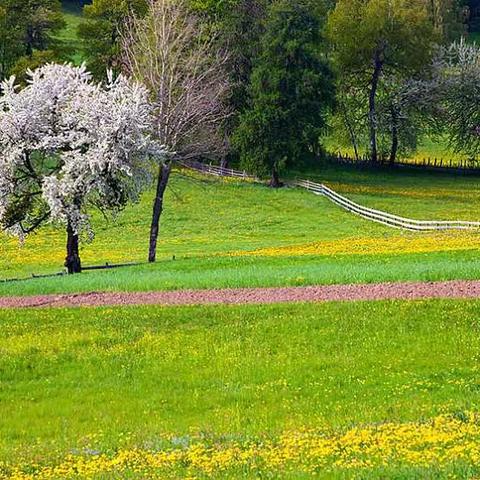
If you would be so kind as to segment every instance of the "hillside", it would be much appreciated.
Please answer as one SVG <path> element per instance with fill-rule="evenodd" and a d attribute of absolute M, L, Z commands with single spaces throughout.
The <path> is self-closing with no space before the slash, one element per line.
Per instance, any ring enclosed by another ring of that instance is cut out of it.
<path fill-rule="evenodd" d="M 158 265 L 146 264 L 114 271 L 86 272 L 79 277 L 42 279 L 0 285 L 0 291 L 5 294 L 67 292 L 95 290 L 136 290 L 239 286 L 304 285 L 320 283 L 371 282 L 387 280 L 441 280 L 457 278 L 477 278 L 477 266 L 480 237 L 476 232 L 408 233 L 369 222 L 341 209 L 324 198 L 296 189 L 271 190 L 263 186 L 209 178 L 186 172 L 177 172 L 169 190 L 162 225 Z M 347 170 L 301 173 L 312 178 L 321 179 L 349 197 L 366 205 L 414 218 L 478 220 L 476 205 L 480 197 L 476 179 L 442 175 L 380 174 Z M 145 261 L 152 199 L 148 192 L 139 204 L 127 208 L 114 222 L 104 223 L 101 216 L 93 217 L 93 225 L 97 227 L 94 242 L 82 246 L 84 265 Z M 61 271 L 64 255 L 64 231 L 51 228 L 32 236 L 23 247 L 14 239 L 0 238 L 3 278 L 21 277 Z"/>

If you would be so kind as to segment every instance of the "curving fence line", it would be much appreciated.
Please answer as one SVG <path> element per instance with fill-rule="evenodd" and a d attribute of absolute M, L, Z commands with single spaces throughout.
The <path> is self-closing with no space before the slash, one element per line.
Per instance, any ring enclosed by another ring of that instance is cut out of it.
<path fill-rule="evenodd" d="M 412 231 L 421 231 L 462 230 L 476 229 L 480 228 L 480 222 L 456 221 L 429 221 L 415 220 L 402 217 L 362 206 L 337 193 L 325 185 L 305 180 L 300 180 L 293 183 L 294 186 L 304 188 L 318 195 L 323 195 L 339 206 L 366 219 L 392 227 L 404 229 Z"/>
<path fill-rule="evenodd" d="M 298 180 L 290 183 L 290 185 L 308 190 L 318 195 L 323 195 L 337 205 L 352 213 L 356 214 L 368 220 L 376 222 L 393 228 L 397 228 L 412 231 L 430 231 L 463 230 L 480 229 L 480 222 L 456 221 L 428 221 L 416 220 L 402 217 L 378 210 L 369 208 L 356 203 L 345 197 L 337 193 L 325 185 L 307 180 Z M 253 181 L 260 181 L 257 177 L 250 175 L 244 172 L 212 165 L 208 165 L 197 162 L 180 162 L 181 166 L 199 171 L 207 174 L 230 177 Z"/>

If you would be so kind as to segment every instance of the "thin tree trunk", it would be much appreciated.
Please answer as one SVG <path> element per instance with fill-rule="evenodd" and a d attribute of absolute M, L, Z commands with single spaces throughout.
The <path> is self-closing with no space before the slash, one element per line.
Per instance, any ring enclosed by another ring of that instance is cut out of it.
<path fill-rule="evenodd" d="M 156 261 L 156 254 L 158 238 L 159 234 L 160 218 L 163 211 L 163 205 L 164 195 L 169 179 L 171 172 L 172 165 L 171 161 L 166 163 L 162 163 L 159 169 L 157 184 L 156 194 L 154 202 L 152 220 L 150 232 L 149 261 L 152 263 Z"/>
<path fill-rule="evenodd" d="M 389 162 L 392 167 L 395 163 L 397 155 L 399 143 L 398 134 L 398 127 L 397 114 L 394 108 L 391 109 L 392 121 L 392 127 L 391 131 L 392 139 L 391 149 Z"/>
<path fill-rule="evenodd" d="M 342 104 L 342 109 L 344 117 L 345 124 L 349 133 L 354 150 L 355 158 L 355 159 L 358 163 L 359 159 L 358 146 L 355 133 L 351 123 L 348 117 L 348 113 L 346 109 L 345 105 Z"/>
<path fill-rule="evenodd" d="M 370 134 L 370 139 L 371 161 L 375 163 L 378 161 L 377 136 L 377 125 L 376 102 L 376 98 L 380 76 L 383 68 L 383 62 L 381 58 L 381 53 L 378 48 L 375 53 L 374 62 L 374 69 L 371 82 L 371 88 L 369 98 L 369 112 Z"/>
<path fill-rule="evenodd" d="M 279 173 L 276 167 L 274 166 L 272 169 L 272 171 L 270 183 L 270 187 L 275 188 L 280 188 L 282 185 L 279 178 Z"/>
<path fill-rule="evenodd" d="M 81 273 L 82 269 L 81 265 L 81 261 L 79 253 L 79 237 L 73 228 L 70 221 L 67 226 L 67 246 L 66 244 L 67 255 L 65 261 L 65 267 L 67 268 L 68 274 L 74 274 Z"/>
<path fill-rule="evenodd" d="M 228 155 L 224 155 L 221 160 L 221 165 L 220 163 L 221 168 L 228 169 L 229 167 L 229 159 Z"/>

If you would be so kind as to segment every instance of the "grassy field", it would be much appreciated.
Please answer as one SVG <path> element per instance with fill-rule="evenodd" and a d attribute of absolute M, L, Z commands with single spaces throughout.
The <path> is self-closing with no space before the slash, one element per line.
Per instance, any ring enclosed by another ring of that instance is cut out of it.
<path fill-rule="evenodd" d="M 255 306 L 154 307 L 0 310 L 0 480 L 227 479 L 472 479 L 480 479 L 480 301 L 357 302 Z M 480 279 L 480 232 L 408 233 L 370 222 L 342 210 L 324 198 L 295 188 L 273 190 L 261 185 L 208 178 L 182 171 L 175 171 L 167 195 L 157 263 L 72 276 L 26 279 L 33 274 L 48 274 L 62 270 L 66 233 L 53 225 L 28 238 L 24 246 L 0 233 L 0 279 L 25 277 L 24 281 L 0 283 L 0 295 L 299 285 L 414 280 Z M 358 171 L 350 168 L 322 168 L 288 175 L 320 181 L 361 204 L 416 219 L 447 220 L 480 220 L 478 178 L 419 172 Z M 145 261 L 153 195 L 148 191 L 137 205 L 129 206 L 116 220 L 107 222 L 98 213 L 91 218 L 97 236 L 92 243 L 82 243 L 83 265 Z M 76 2 L 63 2 L 67 25 L 60 38 L 73 49 L 72 61 L 82 61 L 77 29 L 81 18 Z M 427 141 L 415 157 L 453 158 L 438 142 Z"/>
<path fill-rule="evenodd" d="M 144 265 L 108 272 L 86 273 L 79 277 L 44 279 L 0 285 L 0 294 L 52 293 L 97 290 L 148 290 L 207 287 L 301 285 L 321 283 L 368 282 L 387 280 L 440 280 L 458 278 L 479 278 L 479 257 L 480 237 L 478 233 L 457 232 L 447 234 L 407 233 L 369 222 L 344 211 L 324 198 L 296 189 L 273 190 L 260 186 L 177 174 L 173 178 L 163 219 L 158 265 Z M 349 197 L 366 205 L 421 219 L 450 219 L 479 220 L 477 206 L 480 200 L 476 178 L 462 178 L 446 175 L 422 175 L 362 172 L 345 169 L 308 173 L 309 178 L 324 181 Z M 82 255 L 85 264 L 143 261 L 146 256 L 152 196 L 147 193 L 140 204 L 130 207 L 113 223 L 105 224 L 103 218 L 94 217 L 98 235 L 93 243 L 84 245 Z M 21 247 L 15 239 L 0 237 L 0 277 L 5 278 L 60 271 L 64 255 L 64 232 L 51 228 L 33 236 Z"/>
<path fill-rule="evenodd" d="M 480 420 L 469 413 L 479 411 L 480 393 L 478 374 L 480 343 L 479 302 L 432 301 L 233 307 L 77 309 L 0 311 L 0 416 L 0 470 L 5 478 L 15 471 L 19 480 L 47 466 L 39 478 L 86 478 L 129 478 L 309 478 L 313 471 L 323 478 L 418 478 L 469 478 L 479 473 Z"/>
<path fill-rule="evenodd" d="M 468 160 L 468 156 L 454 151 L 448 144 L 448 139 L 424 137 L 419 143 L 415 152 L 409 154 L 404 157 L 399 157 L 399 161 L 416 164 L 421 164 L 425 160 L 431 159 L 432 163 L 436 159 L 440 164 L 440 159 L 446 165 L 452 163 L 452 167 Z M 327 150 L 332 153 L 340 153 L 354 158 L 354 149 L 350 144 L 346 144 L 338 140 L 332 135 L 322 139 Z M 367 154 L 367 150 L 361 148 L 358 154 L 363 155 Z"/>
<path fill-rule="evenodd" d="M 479 177 L 420 171 L 394 171 L 382 170 L 376 171 L 360 170 L 346 167 L 321 169 L 316 173 L 311 171 L 295 173 L 299 176 L 305 175 L 309 178 L 324 182 L 337 191 L 362 204 L 411 218 L 423 220 L 475 220 L 480 219 L 476 206 L 480 200 Z"/>
<path fill-rule="evenodd" d="M 62 7 L 65 23 L 66 21 L 66 27 L 62 30 L 58 36 L 59 39 L 66 44 L 71 51 L 70 58 L 68 58 L 76 64 L 81 64 L 83 60 L 82 45 L 78 35 L 78 28 L 82 20 L 82 8 L 78 2 L 74 1 L 62 1 Z"/>

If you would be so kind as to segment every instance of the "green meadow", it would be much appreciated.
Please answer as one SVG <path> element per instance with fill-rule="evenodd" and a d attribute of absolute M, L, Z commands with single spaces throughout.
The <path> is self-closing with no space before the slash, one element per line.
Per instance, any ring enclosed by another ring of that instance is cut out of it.
<path fill-rule="evenodd" d="M 480 238 L 477 232 L 453 232 L 442 234 L 404 232 L 373 223 L 344 211 L 324 198 L 299 189 L 286 188 L 275 191 L 264 186 L 213 179 L 178 170 L 174 175 L 169 189 L 161 228 L 158 264 L 145 264 L 152 199 L 148 191 L 137 205 L 130 206 L 114 220 L 105 223 L 103 217 L 94 214 L 92 221 L 96 234 L 93 243 L 83 243 L 82 256 L 85 265 L 143 262 L 139 265 L 119 270 L 87 272 L 78 277 L 61 277 L 0 284 L 0 293 L 4 295 L 108 290 L 135 291 L 163 289 L 298 285 L 405 280 L 437 280 L 478 278 L 478 250 Z M 325 169 L 320 172 L 297 172 L 294 176 L 321 181 L 361 204 L 417 219 L 444 219 L 479 220 L 477 205 L 480 199 L 477 178 L 446 175 L 377 172 Z M 62 271 L 65 235 L 62 229 L 51 227 L 28 238 L 23 246 L 16 239 L 0 236 L 0 278 L 26 278 L 34 274 L 56 273 Z"/>
<path fill-rule="evenodd" d="M 18 466 L 17 478 L 46 469 L 42 478 L 76 478 L 68 459 L 73 452 L 77 473 L 81 472 L 80 457 L 89 462 L 95 478 L 307 478 L 316 464 L 319 477 L 332 478 L 467 478 L 446 475 L 461 472 L 479 473 L 467 442 L 480 440 L 480 427 L 468 416 L 480 407 L 478 373 L 480 341 L 478 301 L 425 301 L 415 302 L 340 303 L 258 306 L 160 308 L 156 307 L 20 310 L 0 311 L 0 375 L 1 389 L 0 456 L 5 476 Z M 308 458 L 285 457 L 277 464 L 265 457 L 263 463 L 243 465 L 240 457 L 234 461 L 210 456 L 234 443 L 243 449 L 255 442 L 257 455 L 283 435 L 292 436 L 307 429 L 316 433 L 297 448 L 308 448 L 315 437 L 343 432 L 368 444 L 373 431 L 352 430 L 391 422 L 391 427 L 377 442 L 388 444 L 404 437 L 404 448 L 411 440 L 408 429 L 436 419 L 430 438 L 415 446 L 423 456 L 432 448 L 440 454 L 431 465 L 413 461 L 402 449 L 394 452 L 391 459 L 377 457 L 373 450 L 358 451 L 350 444 L 334 458 L 313 446 Z M 201 461 L 192 457 L 179 463 L 172 457 L 167 466 L 150 470 L 152 460 L 140 453 L 188 449 L 208 446 Z M 468 429 L 465 439 L 448 430 L 440 434 L 442 414 L 462 421 L 456 428 Z M 109 473 L 108 460 L 120 452 L 132 452 L 132 464 L 124 465 L 118 457 L 115 473 Z M 56 477 L 48 467 L 65 465 L 65 477 Z M 209 462 L 216 464 L 215 476 L 208 473 Z M 345 464 L 337 462 L 339 454 Z"/>
<path fill-rule="evenodd" d="M 0 309 L 0 480 L 130 480 L 160 479 L 269 480 L 332 479 L 393 480 L 480 479 L 480 300 L 427 300 L 417 301 L 336 302 L 258 305 L 90 307 L 84 308 Z M 167 190 L 156 264 L 146 263 L 153 197 L 151 190 L 110 219 L 92 211 L 93 239 L 81 238 L 82 266 L 133 264 L 116 269 L 89 271 L 76 275 L 54 275 L 63 271 L 66 234 L 63 226 L 49 225 L 21 242 L 0 232 L 0 296 L 291 286 L 410 281 L 480 280 L 480 230 L 416 233 L 393 229 L 347 212 L 323 197 L 291 186 L 275 190 L 261 184 L 209 177 L 176 167 Z M 359 204 L 414 219 L 480 221 L 479 177 L 411 170 L 361 169 L 320 164 L 285 173 L 285 180 L 306 179 L 324 183 Z M 85 58 L 77 31 L 82 19 L 78 2 L 63 1 L 66 26 L 58 35 L 70 60 L 79 65 Z M 429 157 L 457 162 L 465 159 L 440 139 L 423 138 L 410 161 L 417 162 Z M 352 152 L 329 137 L 323 141 L 330 151 Z"/>

